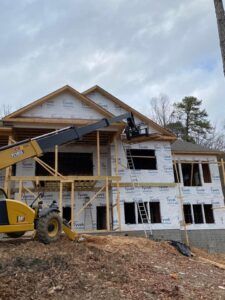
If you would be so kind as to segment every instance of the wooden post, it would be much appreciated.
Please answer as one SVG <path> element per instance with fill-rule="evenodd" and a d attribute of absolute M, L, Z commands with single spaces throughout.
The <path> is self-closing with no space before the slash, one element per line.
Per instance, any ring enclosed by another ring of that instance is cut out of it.
<path fill-rule="evenodd" d="M 182 218 L 182 224 L 184 228 L 185 233 L 185 237 L 187 246 L 190 246 L 188 234 L 187 230 L 187 226 L 185 220 L 184 212 L 183 207 L 183 197 L 181 189 L 181 184 L 179 174 L 177 169 L 177 165 L 176 160 L 174 166 L 175 166 L 175 170 L 178 181 L 178 187 L 180 203 Z"/>
<path fill-rule="evenodd" d="M 58 172 L 58 145 L 56 145 L 55 148 L 55 176 L 57 176 Z"/>
<path fill-rule="evenodd" d="M 101 175 L 100 166 L 100 134 L 98 130 L 97 132 L 97 176 L 101 176 L 100 173 Z"/>
<path fill-rule="evenodd" d="M 59 205 L 60 215 L 62 218 L 62 207 L 63 205 L 62 204 L 63 200 L 62 202 L 63 198 L 63 183 L 64 182 L 60 181 L 60 185 L 59 196 Z"/>
<path fill-rule="evenodd" d="M 74 227 L 74 220 L 75 222 L 74 217 L 74 212 L 75 196 L 74 185 L 74 181 L 72 181 L 71 184 L 71 228 L 73 231 Z"/>
<path fill-rule="evenodd" d="M 119 180 L 116 180 L 117 195 L 116 198 L 117 211 L 118 223 L 119 230 L 121 231 L 121 218 L 120 201 L 120 191 Z M 117 137 L 114 137 L 115 154 L 116 173 L 115 175 L 118 176 L 118 164 L 119 166 L 118 157 L 118 148 Z"/>
<path fill-rule="evenodd" d="M 5 171 L 4 186 L 4 190 L 10 199 L 10 178 L 12 171 L 12 167 L 10 166 L 11 167 L 7 167 Z M 12 136 L 9 136 L 8 141 L 8 145 L 11 145 L 12 143 Z"/>
<path fill-rule="evenodd" d="M 20 202 L 22 198 L 22 194 L 23 184 L 21 179 L 19 182 L 19 188 L 18 199 Z"/>
<path fill-rule="evenodd" d="M 105 192 L 106 196 L 106 219 L 107 227 L 107 231 L 110 231 L 110 210 L 109 195 L 109 188 L 108 183 L 109 185 L 108 177 L 106 177 L 106 188 Z"/>
<path fill-rule="evenodd" d="M 224 161 L 221 157 L 221 165 L 223 177 L 223 183 L 225 187 L 225 170 L 224 165 Z"/>

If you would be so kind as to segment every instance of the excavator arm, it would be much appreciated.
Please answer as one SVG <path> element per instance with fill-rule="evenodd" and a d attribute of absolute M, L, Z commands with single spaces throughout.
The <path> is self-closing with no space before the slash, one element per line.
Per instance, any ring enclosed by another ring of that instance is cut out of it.
<path fill-rule="evenodd" d="M 28 158 L 37 157 L 41 156 L 46 152 L 53 148 L 57 145 L 62 145 L 72 141 L 76 141 L 80 140 L 84 136 L 90 133 L 100 129 L 104 128 L 121 121 L 126 120 L 127 124 L 126 125 L 125 132 L 128 140 L 138 136 L 143 135 L 138 127 L 135 123 L 134 118 L 132 113 L 127 113 L 108 119 L 105 118 L 93 124 L 85 126 L 79 128 L 74 126 L 68 127 L 54 131 L 53 132 L 29 139 L 24 140 L 11 145 L 5 146 L 0 148 L 0 170 L 3 169 Z"/>

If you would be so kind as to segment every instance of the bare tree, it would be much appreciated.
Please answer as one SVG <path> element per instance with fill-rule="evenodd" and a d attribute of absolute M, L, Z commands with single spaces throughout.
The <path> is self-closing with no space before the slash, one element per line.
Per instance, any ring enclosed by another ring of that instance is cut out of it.
<path fill-rule="evenodd" d="M 219 35 L 220 43 L 220 47 L 222 56 L 223 66 L 224 76 L 225 74 L 225 14 L 223 5 L 223 1 L 221 0 L 214 0 L 215 9 L 217 21 Z"/>
<path fill-rule="evenodd" d="M 8 105 L 4 104 L 0 107 L 0 118 L 2 118 L 11 113 L 12 112 L 12 108 L 11 106 L 7 104 Z"/>
<path fill-rule="evenodd" d="M 223 133 L 224 129 L 225 128 L 221 128 L 221 130 L 218 130 L 217 126 L 215 125 L 212 130 L 210 135 L 205 139 L 201 141 L 201 144 L 206 147 L 217 150 L 224 151 L 225 151 L 225 134 Z"/>
<path fill-rule="evenodd" d="M 171 122 L 173 110 L 173 106 L 170 101 L 167 95 L 162 94 L 157 97 L 152 98 L 150 102 L 150 114 L 152 119 L 157 123 L 163 127 L 166 128 L 169 123 Z"/>

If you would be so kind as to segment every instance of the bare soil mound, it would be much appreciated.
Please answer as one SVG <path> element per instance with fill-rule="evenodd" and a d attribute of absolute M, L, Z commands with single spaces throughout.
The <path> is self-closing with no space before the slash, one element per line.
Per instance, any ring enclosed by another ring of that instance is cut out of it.
<path fill-rule="evenodd" d="M 225 255 L 210 255 L 201 250 L 195 250 L 196 256 L 190 258 L 184 257 L 166 242 L 155 242 L 142 238 L 106 236 L 85 236 L 83 243 L 72 242 L 63 237 L 54 244 L 46 245 L 28 239 L 12 240 L 0 240 L 0 300 L 13 299 L 86 299 L 130 299 L 134 300 L 151 299 L 225 299 L 225 270 L 222 265 L 215 266 L 206 260 L 211 260 L 216 261 L 220 264 L 225 263 Z M 200 260 L 199 256 L 205 257 L 206 261 Z"/>

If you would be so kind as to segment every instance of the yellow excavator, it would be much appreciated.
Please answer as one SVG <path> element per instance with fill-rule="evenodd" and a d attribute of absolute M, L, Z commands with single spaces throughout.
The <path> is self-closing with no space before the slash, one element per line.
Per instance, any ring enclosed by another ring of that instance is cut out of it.
<path fill-rule="evenodd" d="M 3 189 L 0 189 L 0 233 L 5 233 L 10 237 L 15 238 L 20 237 L 29 231 L 36 231 L 36 236 L 39 241 L 46 244 L 57 241 L 62 231 L 73 241 L 77 235 L 77 233 L 71 230 L 69 225 L 61 218 L 59 208 L 56 201 L 53 201 L 49 207 L 45 208 L 42 206 L 43 202 L 39 201 L 37 206 L 35 203 L 42 195 L 40 193 L 30 206 L 23 202 L 12 199 L 9 199 Z M 0 148 L 0 170 L 13 165 L 28 158 L 38 157 L 41 156 L 48 151 L 55 148 L 53 146 L 65 144 L 72 141 L 77 141 L 87 134 L 100 129 L 122 121 L 126 120 L 125 134 L 128 140 L 143 135 L 148 135 L 147 129 L 145 127 L 144 132 L 142 126 L 136 125 L 132 113 L 125 113 L 125 114 L 109 119 L 103 119 L 96 123 L 78 128 L 74 126 L 61 129 L 34 138 L 21 141 L 14 144 L 5 146 Z"/>

